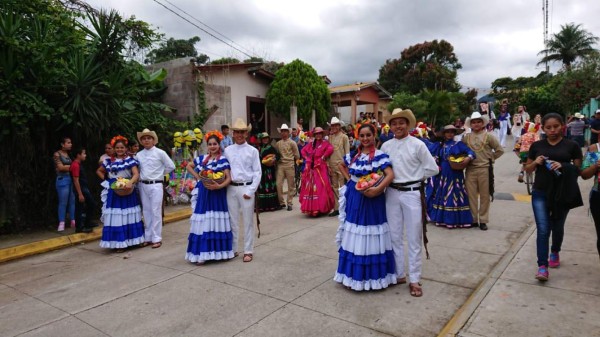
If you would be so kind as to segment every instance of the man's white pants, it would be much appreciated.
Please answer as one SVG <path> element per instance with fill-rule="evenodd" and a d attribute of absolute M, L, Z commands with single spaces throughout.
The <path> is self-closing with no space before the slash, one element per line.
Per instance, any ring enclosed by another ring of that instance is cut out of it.
<path fill-rule="evenodd" d="M 420 281 L 422 266 L 422 211 L 421 197 L 419 191 L 399 191 L 389 186 L 386 190 L 386 211 L 388 223 L 390 227 L 392 243 L 396 266 L 396 272 L 399 278 L 405 277 L 404 266 L 404 247 L 403 240 L 404 232 L 406 232 L 408 247 L 409 283 L 416 283 Z"/>
<path fill-rule="evenodd" d="M 142 211 L 144 219 L 145 233 L 145 242 L 157 243 L 162 241 L 162 214 L 163 192 L 163 187 L 162 183 L 148 184 L 141 183 L 138 184 L 142 206 Z"/>
<path fill-rule="evenodd" d="M 253 218 L 255 201 L 255 195 L 252 194 L 250 199 L 243 199 L 244 192 L 247 190 L 247 186 L 233 186 L 231 185 L 227 187 L 227 205 L 229 210 L 231 227 L 233 238 L 233 250 L 236 251 L 238 246 L 239 229 L 240 221 L 244 226 L 244 254 L 254 253 L 253 252 L 255 230 L 254 232 Z"/>

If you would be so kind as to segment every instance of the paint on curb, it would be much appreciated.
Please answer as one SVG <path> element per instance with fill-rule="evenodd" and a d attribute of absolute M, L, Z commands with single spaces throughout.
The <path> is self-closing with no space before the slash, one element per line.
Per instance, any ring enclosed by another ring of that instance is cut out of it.
<path fill-rule="evenodd" d="M 102 234 L 102 226 L 98 229 L 94 229 L 94 232 L 88 234 L 84 233 L 77 233 L 44 240 L 38 241 L 16 246 L 0 249 L 0 263 L 42 253 L 67 247 L 87 242 L 95 241 L 100 239 Z M 190 217 L 192 212 L 191 208 L 176 211 L 166 214 L 163 220 L 164 224 L 180 221 Z"/>

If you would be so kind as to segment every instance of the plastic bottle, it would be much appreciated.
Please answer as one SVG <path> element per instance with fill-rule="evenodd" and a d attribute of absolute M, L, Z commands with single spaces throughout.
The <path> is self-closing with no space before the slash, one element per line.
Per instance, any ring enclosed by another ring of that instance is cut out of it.
<path fill-rule="evenodd" d="M 558 170 L 554 170 L 551 168 L 552 164 L 555 161 L 549 160 L 548 161 L 547 157 L 544 163 L 547 169 L 554 173 L 557 177 L 561 175 L 562 173 Z"/>

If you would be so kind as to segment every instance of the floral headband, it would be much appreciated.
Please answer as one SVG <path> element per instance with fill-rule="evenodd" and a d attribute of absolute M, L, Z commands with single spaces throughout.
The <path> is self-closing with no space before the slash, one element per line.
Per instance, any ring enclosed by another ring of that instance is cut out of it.
<path fill-rule="evenodd" d="M 110 142 L 111 146 L 114 147 L 118 140 L 119 141 L 123 141 L 126 147 L 128 144 L 128 139 L 125 137 L 120 135 L 116 135 L 118 136 L 113 137 Z"/>
<path fill-rule="evenodd" d="M 208 140 L 211 136 L 215 136 L 218 138 L 219 142 L 222 141 L 223 137 L 223 135 L 217 130 L 213 130 L 211 131 L 210 131 L 205 134 L 205 139 L 207 143 L 208 141 Z"/>

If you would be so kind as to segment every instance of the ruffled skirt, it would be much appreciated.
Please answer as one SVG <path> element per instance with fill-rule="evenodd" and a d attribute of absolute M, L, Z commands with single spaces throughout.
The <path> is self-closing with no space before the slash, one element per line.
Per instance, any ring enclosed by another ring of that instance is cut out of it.
<path fill-rule="evenodd" d="M 101 248 L 121 249 L 140 244 L 144 242 L 144 228 L 142 220 L 141 209 L 137 193 L 133 193 L 127 196 L 120 196 L 115 193 L 109 188 L 106 192 L 106 201 L 103 205 L 103 221 L 104 225 L 100 245 Z"/>

